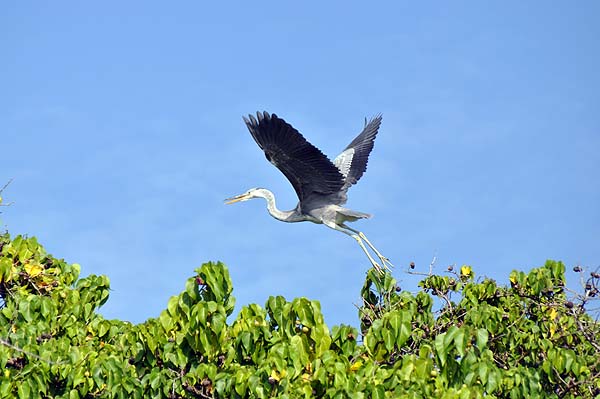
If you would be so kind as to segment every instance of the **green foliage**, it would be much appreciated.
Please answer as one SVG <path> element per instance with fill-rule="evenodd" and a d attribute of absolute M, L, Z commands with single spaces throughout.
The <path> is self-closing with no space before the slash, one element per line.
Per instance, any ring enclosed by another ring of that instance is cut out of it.
<path fill-rule="evenodd" d="M 184 291 L 169 300 L 165 310 L 156 318 L 137 325 L 103 318 L 96 310 L 109 298 L 109 280 L 103 276 L 79 277 L 79 267 L 47 255 L 35 238 L 11 237 L 0 235 L 0 399 L 37 397 L 78 398 L 110 397 L 153 398 L 258 398 L 277 397 L 366 398 L 593 397 L 600 394 L 599 326 L 585 313 L 585 305 L 594 297 L 599 278 L 591 276 L 586 293 L 576 304 L 568 300 L 565 293 L 565 266 L 552 260 L 528 273 L 512 272 L 508 288 L 488 279 L 475 281 L 472 269 L 466 266 L 447 276 L 427 275 L 421 283 L 422 291 L 412 294 L 401 290 L 391 275 L 369 270 L 361 294 L 363 302 L 359 310 L 363 343 L 356 328 L 344 325 L 327 328 L 318 302 L 303 298 L 270 297 L 264 307 L 254 304 L 244 306 L 234 320 L 227 322 L 234 309 L 233 287 L 226 267 L 220 263 L 206 263 L 186 282 Z"/>

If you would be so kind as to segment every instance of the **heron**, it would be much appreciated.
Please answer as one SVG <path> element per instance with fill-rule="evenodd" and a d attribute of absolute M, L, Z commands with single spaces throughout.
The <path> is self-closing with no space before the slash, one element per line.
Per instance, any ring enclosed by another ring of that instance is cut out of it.
<path fill-rule="evenodd" d="M 373 148 L 375 139 L 382 121 L 381 113 L 365 122 L 364 128 L 332 162 L 316 147 L 307 141 L 300 132 L 274 113 L 262 112 L 242 118 L 250 133 L 269 161 L 281 171 L 290 182 L 300 200 L 294 209 L 286 211 L 277 209 L 274 193 L 264 188 L 252 188 L 242 194 L 226 199 L 226 205 L 258 198 L 266 199 L 268 213 L 277 220 L 290 223 L 307 221 L 323 225 L 352 237 L 360 246 L 375 269 L 383 274 L 383 268 L 390 270 L 388 266 L 392 266 L 388 258 L 382 255 L 361 231 L 349 227 L 347 223 L 372 217 L 368 214 L 352 210 L 342 206 L 347 202 L 347 190 L 358 181 L 366 171 L 369 155 Z M 379 259 L 380 265 L 369 252 L 365 243 Z"/>

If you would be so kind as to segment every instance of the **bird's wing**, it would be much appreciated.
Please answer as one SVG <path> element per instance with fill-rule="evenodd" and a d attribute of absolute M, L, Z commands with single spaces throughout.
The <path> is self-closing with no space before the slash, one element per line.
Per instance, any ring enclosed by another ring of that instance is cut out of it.
<path fill-rule="evenodd" d="M 361 133 L 334 159 L 333 163 L 340 171 L 345 178 L 345 183 L 344 188 L 347 188 L 357 182 L 362 176 L 366 170 L 369 155 L 373 148 L 375 139 L 382 120 L 382 115 L 379 114 L 367 122 L 365 118 L 365 126 Z"/>
<path fill-rule="evenodd" d="M 332 194 L 340 191 L 344 184 L 344 178 L 338 169 L 321 151 L 311 144 L 293 127 L 275 114 L 270 115 L 266 112 L 257 112 L 257 119 L 252 115 L 243 118 L 252 136 L 259 146 L 265 153 L 266 158 L 282 172 L 291 183 L 301 201 L 312 193 L 327 194 Z"/>

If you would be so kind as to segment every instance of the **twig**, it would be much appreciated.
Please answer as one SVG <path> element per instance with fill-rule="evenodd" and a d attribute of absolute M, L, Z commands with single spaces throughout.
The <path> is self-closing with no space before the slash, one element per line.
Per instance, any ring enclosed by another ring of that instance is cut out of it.
<path fill-rule="evenodd" d="M 12 178 L 0 189 L 0 193 L 2 193 L 6 188 L 13 180 L 13 178 Z"/>
<path fill-rule="evenodd" d="M 433 257 L 431 262 L 429 266 L 429 275 L 432 275 L 434 265 L 436 261 L 437 257 L 436 253 Z"/>
<path fill-rule="evenodd" d="M 0 189 L 0 195 L 4 191 L 13 180 L 13 178 L 12 178 L 1 188 Z M 0 206 L 9 206 L 13 204 L 13 202 L 11 202 L 4 204 L 2 203 L 2 199 L 0 196 Z"/>
<path fill-rule="evenodd" d="M 68 362 L 57 362 L 46 359 L 43 358 L 33 353 L 27 351 L 23 349 L 11 344 L 11 343 L 4 339 L 0 338 L 0 344 L 4 345 L 14 350 L 24 354 L 30 357 L 32 357 L 45 362 L 49 364 L 54 365 L 66 364 Z"/>
<path fill-rule="evenodd" d="M 411 270 L 410 269 L 405 272 L 412 275 L 428 276 L 427 277 L 434 275 L 433 274 L 433 270 L 435 263 L 437 259 L 437 255 L 434 255 L 431 262 L 430 263 L 429 268 L 429 272 L 427 273 L 422 272 L 418 272 Z M 411 264 L 411 267 L 414 267 L 414 264 Z"/>

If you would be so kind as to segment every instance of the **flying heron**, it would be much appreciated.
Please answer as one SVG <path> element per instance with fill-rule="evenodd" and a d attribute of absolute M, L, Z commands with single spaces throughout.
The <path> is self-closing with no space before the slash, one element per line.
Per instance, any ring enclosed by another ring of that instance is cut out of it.
<path fill-rule="evenodd" d="M 358 181 L 366 170 L 369 155 L 371 151 L 383 117 L 379 115 L 366 122 L 362 131 L 332 162 L 317 148 L 311 144 L 293 127 L 275 114 L 257 112 L 256 118 L 252 115 L 243 118 L 246 125 L 257 144 L 263 150 L 268 161 L 277 167 L 291 183 L 299 199 L 296 209 L 285 211 L 277 209 L 274 194 L 269 190 L 262 188 L 253 188 L 242 194 L 226 199 L 227 204 L 263 197 L 267 203 L 267 210 L 275 219 L 289 223 L 306 221 L 321 224 L 350 236 L 356 240 L 374 267 L 382 273 L 382 266 L 389 270 L 388 264 L 392 266 L 388 259 L 379 252 L 362 232 L 349 227 L 346 223 L 372 216 L 368 214 L 351 210 L 342 206 L 347 200 L 347 190 Z M 363 243 L 368 245 L 380 260 L 381 266 L 371 255 Z"/>

